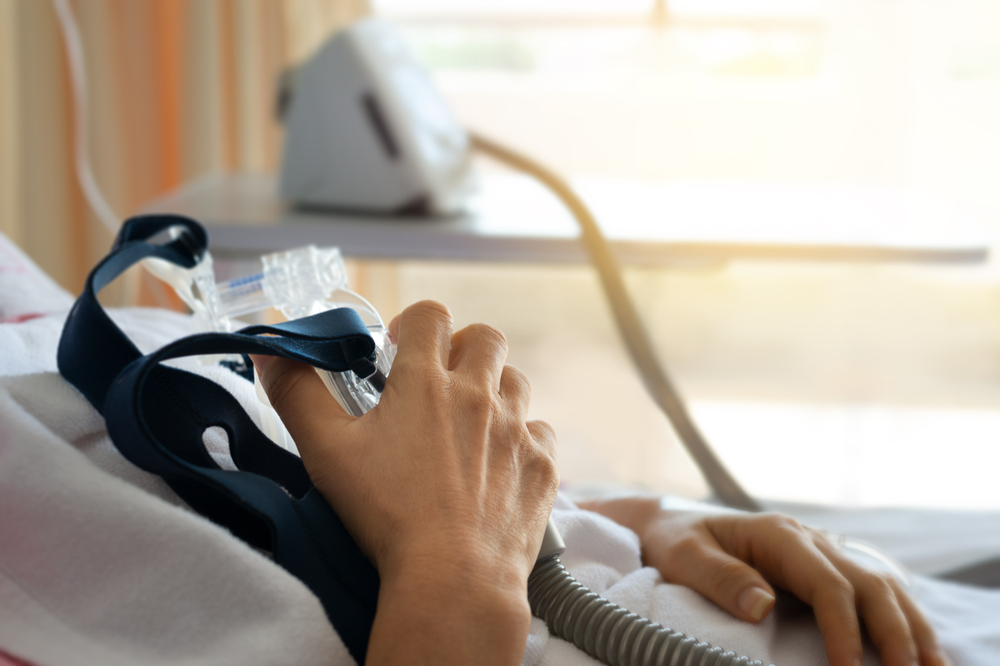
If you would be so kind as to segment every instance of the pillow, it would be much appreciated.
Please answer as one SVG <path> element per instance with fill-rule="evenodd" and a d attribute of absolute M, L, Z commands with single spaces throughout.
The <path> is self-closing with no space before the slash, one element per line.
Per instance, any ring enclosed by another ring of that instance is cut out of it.
<path fill-rule="evenodd" d="M 27 320 L 46 313 L 68 309 L 72 305 L 74 298 L 47 275 L 16 245 L 0 232 L 0 323 L 13 323 Z"/>

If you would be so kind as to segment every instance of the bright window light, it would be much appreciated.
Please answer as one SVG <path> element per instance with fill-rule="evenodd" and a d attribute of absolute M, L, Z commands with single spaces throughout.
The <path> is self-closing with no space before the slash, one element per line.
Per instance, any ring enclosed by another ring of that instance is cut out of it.
<path fill-rule="evenodd" d="M 1000 239 L 1000 68 L 998 0 L 852 0 L 374 0 L 375 11 L 398 24 L 463 124 L 527 151 L 578 182 L 622 186 L 606 199 L 590 201 L 603 216 L 604 205 L 665 235 L 681 236 L 691 208 L 720 210 L 720 219 L 784 237 L 804 233 L 827 214 L 839 214 L 844 235 L 918 234 L 917 223 L 896 230 L 830 206 L 778 220 L 772 208 L 721 200 L 697 201 L 700 184 L 728 183 L 749 192 L 790 191 L 845 187 L 911 191 L 954 206 L 958 216 L 925 208 L 929 226 L 959 235 L 958 217 L 970 216 L 986 234 Z M 968 268 L 753 262 L 630 273 L 629 283 L 662 353 L 715 448 L 753 493 L 796 501 L 998 508 L 1000 497 L 978 471 L 996 467 L 1000 386 L 998 364 L 1000 251 L 987 264 Z M 450 267 L 407 267 L 402 301 L 438 297 L 468 321 L 489 320 L 507 333 L 515 363 L 531 376 L 535 416 L 551 421 L 559 434 L 566 483 L 607 482 L 694 494 L 703 489 L 627 363 L 588 270 L 549 269 L 540 277 L 523 266 L 504 272 L 488 266 L 470 267 L 459 281 Z M 624 194 L 642 189 L 687 193 L 655 202 Z M 595 375 L 614 391 L 593 391 Z M 495 287 L 520 280 L 518 288 Z"/>

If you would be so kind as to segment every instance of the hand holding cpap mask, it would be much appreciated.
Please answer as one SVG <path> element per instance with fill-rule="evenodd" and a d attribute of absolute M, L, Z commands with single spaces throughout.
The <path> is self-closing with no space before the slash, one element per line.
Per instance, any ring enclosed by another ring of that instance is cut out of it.
<path fill-rule="evenodd" d="M 349 415 L 362 416 L 377 405 L 397 349 L 377 310 L 365 299 L 347 288 L 347 275 L 339 249 L 308 247 L 261 256 L 261 271 L 245 277 L 216 283 L 210 254 L 206 251 L 199 265 L 188 270 L 161 260 L 147 260 L 147 267 L 172 286 L 209 330 L 229 332 L 241 325 L 234 318 L 274 308 L 292 320 L 335 308 L 348 307 L 357 311 L 376 343 L 375 373 L 363 378 L 351 371 L 338 372 L 316 369 L 328 390 Z M 545 620 L 552 633 L 572 642 L 592 656 L 612 665 L 649 666 L 677 663 L 695 663 L 710 666 L 762 666 L 762 662 L 751 660 L 642 618 L 598 596 L 574 580 L 558 559 L 566 548 L 551 516 L 528 585 L 529 601 L 533 614 Z M 268 401 L 255 372 L 255 383 L 260 404 L 259 417 L 265 435 L 288 450 L 296 451 L 292 439 Z M 242 358 L 201 357 L 206 362 L 241 362 Z"/>

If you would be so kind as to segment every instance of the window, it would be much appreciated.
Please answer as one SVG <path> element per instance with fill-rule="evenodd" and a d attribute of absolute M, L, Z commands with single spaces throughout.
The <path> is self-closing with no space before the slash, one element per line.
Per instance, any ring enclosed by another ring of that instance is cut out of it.
<path fill-rule="evenodd" d="M 988 0 L 862 1 L 698 0 L 456 1 L 380 0 L 374 8 L 399 24 L 464 123 L 530 151 L 572 177 L 682 182 L 723 180 L 742 184 L 845 183 L 916 190 L 939 196 L 978 221 L 990 236 L 1000 231 L 1000 50 L 991 29 L 1000 19 L 1000 4 Z M 845 503 L 999 507 L 989 474 L 1000 462 L 1000 310 L 997 298 L 997 262 L 965 267 L 747 262 L 629 273 L 629 283 L 663 354 L 708 436 L 740 479 L 754 494 L 785 499 Z M 534 379 L 534 416 L 552 421 L 560 435 L 564 479 L 569 483 L 620 483 L 691 494 L 705 491 L 630 368 L 589 270 L 546 267 L 435 266 L 413 264 L 400 267 L 400 301 L 432 296 L 451 304 L 460 321 L 489 320 L 508 332 L 514 361 Z"/>

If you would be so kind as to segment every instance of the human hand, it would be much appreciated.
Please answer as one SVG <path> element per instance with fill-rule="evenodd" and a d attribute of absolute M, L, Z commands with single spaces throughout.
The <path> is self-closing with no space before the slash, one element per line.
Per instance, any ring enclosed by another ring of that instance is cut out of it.
<path fill-rule="evenodd" d="M 546 423 L 526 420 L 531 388 L 521 371 L 505 364 L 507 348 L 503 334 L 481 323 L 453 333 L 451 315 L 441 303 L 422 302 L 408 308 L 389 325 L 399 347 L 378 406 L 360 418 L 347 415 L 329 393 L 312 367 L 286 359 L 254 356 L 254 362 L 270 400 L 295 441 L 311 479 L 379 570 L 382 584 L 369 661 L 379 660 L 379 635 L 391 636 L 390 624 L 412 634 L 417 642 L 392 640 L 403 663 L 419 663 L 420 638 L 428 649 L 449 645 L 454 663 L 485 663 L 471 651 L 464 656 L 454 638 L 456 622 L 478 625 L 469 635 L 478 639 L 480 654 L 504 655 L 498 644 L 521 651 L 530 619 L 525 584 L 535 561 L 558 487 L 554 433 Z M 492 650 L 483 650 L 483 627 L 496 628 Z M 450 640 L 436 640 L 435 631 L 448 624 L 451 616 Z M 499 609 L 510 609 L 506 626 L 493 614 Z M 436 653 L 427 660 L 444 663 Z"/>
<path fill-rule="evenodd" d="M 886 666 L 945 666 L 949 663 L 937 644 L 936 635 L 910 596 L 893 577 L 861 567 L 841 552 L 820 533 L 780 514 L 711 514 L 661 510 L 658 498 L 624 498 L 581 504 L 582 508 L 596 511 L 635 531 L 640 538 L 644 564 L 657 568 L 666 581 L 693 588 L 738 618 L 756 623 L 768 615 L 775 601 L 773 584 L 794 594 L 813 608 L 831 666 L 860 666 L 862 656 L 861 621 Z"/>

